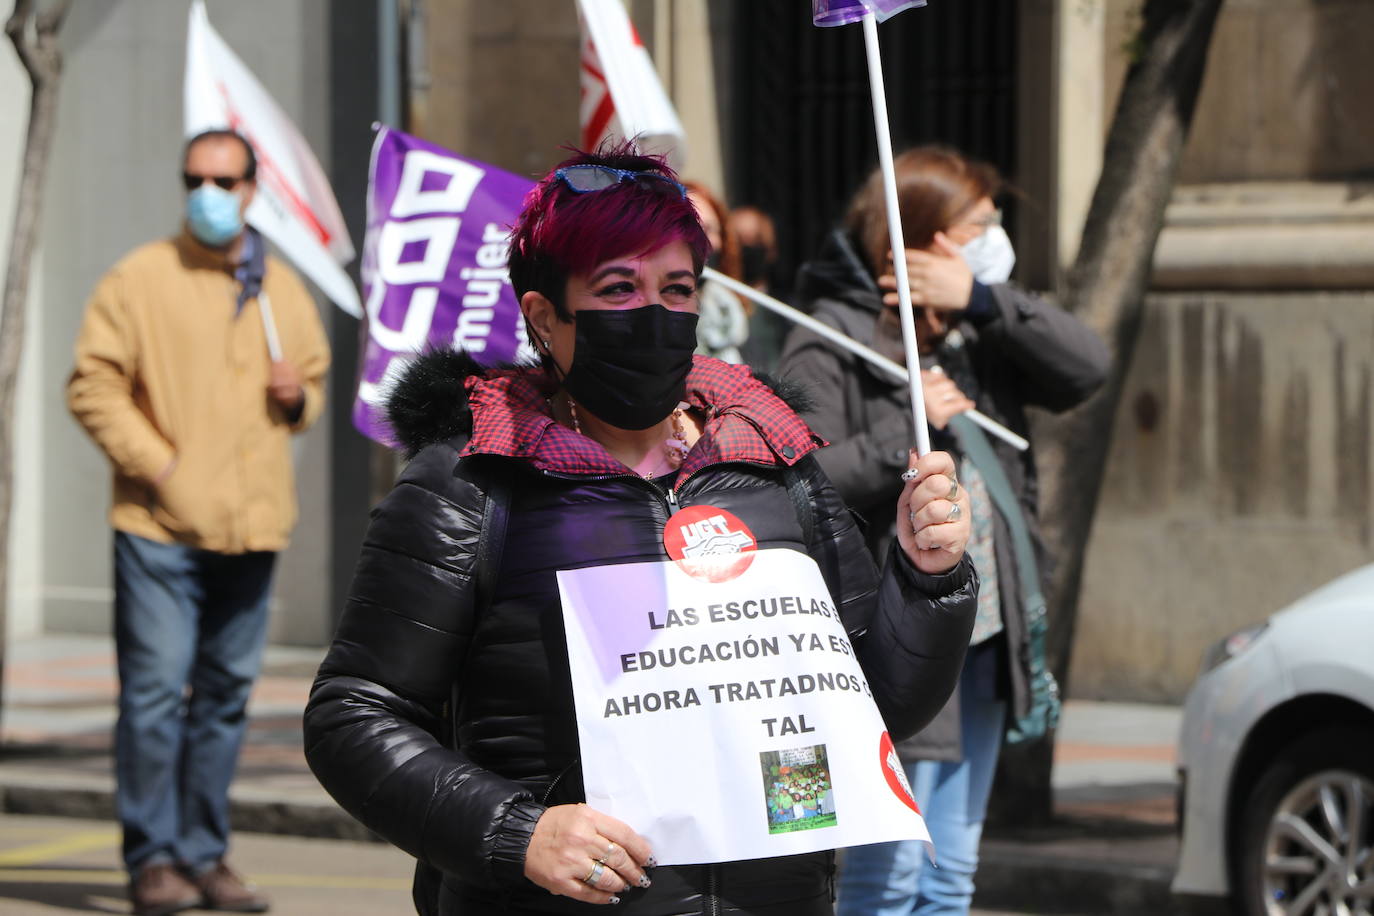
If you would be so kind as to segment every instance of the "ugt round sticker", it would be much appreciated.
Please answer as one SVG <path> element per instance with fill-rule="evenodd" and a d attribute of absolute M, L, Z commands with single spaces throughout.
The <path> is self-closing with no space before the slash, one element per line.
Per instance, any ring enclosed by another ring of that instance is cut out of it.
<path fill-rule="evenodd" d="M 879 740 L 879 755 L 885 779 L 890 789 L 900 801 L 920 815 L 919 809 L 915 801 L 903 767 L 892 740 L 888 732 L 884 731 Z"/>
<path fill-rule="evenodd" d="M 744 573 L 752 564 L 758 543 L 746 525 L 730 512 L 708 505 L 699 505 L 682 509 L 669 518 L 664 530 L 664 544 L 668 554 L 684 572 L 698 579 L 711 582 L 729 581 Z"/>

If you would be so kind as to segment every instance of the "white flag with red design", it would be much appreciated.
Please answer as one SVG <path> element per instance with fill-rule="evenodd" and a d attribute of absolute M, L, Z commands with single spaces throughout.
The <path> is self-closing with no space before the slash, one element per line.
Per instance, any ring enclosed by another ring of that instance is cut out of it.
<path fill-rule="evenodd" d="M 209 23 L 203 2 L 196 0 L 190 9 L 184 94 L 185 131 L 188 137 L 207 129 L 230 128 L 242 133 L 253 145 L 258 158 L 257 192 L 245 218 L 265 236 L 336 304 L 356 317 L 363 313 L 356 286 L 341 266 L 353 260 L 355 252 L 329 182 L 309 146 L 290 119 Z"/>
<path fill-rule="evenodd" d="M 581 94 L 580 119 L 582 148 L 592 150 L 608 137 L 638 138 L 642 151 L 665 155 L 672 166 L 680 172 L 686 160 L 685 131 L 669 98 L 662 86 L 652 61 L 620 0 L 578 0 L 582 37 L 580 72 Z"/>

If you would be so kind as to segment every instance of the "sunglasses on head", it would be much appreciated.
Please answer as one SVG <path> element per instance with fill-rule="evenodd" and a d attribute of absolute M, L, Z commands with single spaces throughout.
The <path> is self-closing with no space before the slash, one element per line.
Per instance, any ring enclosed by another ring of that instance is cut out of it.
<path fill-rule="evenodd" d="M 206 181 L 210 181 L 223 190 L 232 190 L 240 183 L 246 179 L 242 176 L 198 175 L 183 171 L 182 178 L 186 191 L 193 191 L 201 187 Z"/>
<path fill-rule="evenodd" d="M 673 188 L 681 198 L 687 198 L 687 190 L 683 185 L 656 171 L 650 170 L 633 171 L 592 164 L 583 164 L 557 169 L 553 175 L 575 193 L 585 193 L 598 191 L 613 187 L 624 181 L 629 181 L 650 189 L 666 193 Z"/>

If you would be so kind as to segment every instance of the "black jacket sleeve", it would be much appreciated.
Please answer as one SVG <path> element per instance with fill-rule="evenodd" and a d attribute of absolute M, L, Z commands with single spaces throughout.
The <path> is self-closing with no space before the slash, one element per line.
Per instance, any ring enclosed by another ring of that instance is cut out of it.
<path fill-rule="evenodd" d="M 910 736 L 929 723 L 946 703 L 957 682 L 972 631 L 976 611 L 977 575 L 967 556 L 954 569 L 942 575 L 926 575 L 912 566 L 895 542 L 880 576 L 855 520 L 816 463 L 808 460 L 797 465 L 811 490 L 816 526 L 810 552 L 822 571 L 889 732 L 895 742 Z"/>
<path fill-rule="evenodd" d="M 485 499 L 476 486 L 454 474 L 457 454 L 448 444 L 427 447 L 411 463 L 393 490 L 374 512 L 340 624 L 314 684 L 304 718 L 305 757 L 318 779 L 343 808 L 379 835 L 423 861 L 478 885 L 507 888 L 523 880 L 524 853 L 543 806 L 518 784 L 475 765 L 469 758 L 439 742 L 444 705 L 457 678 L 476 622 L 474 567 Z"/>
<path fill-rule="evenodd" d="M 1021 402 L 1057 411 L 1069 409 L 1088 398 L 1105 381 L 1111 356 L 1101 337 L 1071 314 L 1009 284 L 995 284 L 988 288 L 995 306 L 991 318 L 975 323 L 980 337 L 980 351 L 986 359 L 999 361 L 999 365 L 1009 368 Z"/>
<path fill-rule="evenodd" d="M 840 351 L 809 330 L 797 329 L 789 336 L 780 364 L 782 373 L 786 378 L 805 384 L 810 406 L 804 415 L 813 430 L 832 444 L 817 453 L 817 459 L 832 483 L 856 507 L 865 507 L 891 492 L 891 481 L 908 467 L 909 449 L 915 444 L 910 422 L 895 422 L 851 430 L 856 421 L 846 400 L 846 393 L 859 383 L 855 379 L 865 374 L 855 364 L 859 357 Z"/>

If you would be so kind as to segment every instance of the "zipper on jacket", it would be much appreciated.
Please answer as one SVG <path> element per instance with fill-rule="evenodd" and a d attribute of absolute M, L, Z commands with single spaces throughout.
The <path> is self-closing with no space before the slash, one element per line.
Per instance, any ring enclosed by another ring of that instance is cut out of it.
<path fill-rule="evenodd" d="M 625 479 L 635 481 L 645 485 L 651 490 L 665 499 L 670 515 L 681 506 L 673 485 L 665 489 L 650 480 L 631 473 L 594 475 L 569 474 L 552 470 L 544 469 L 540 472 L 547 476 L 557 477 L 561 479 L 580 481 L 602 481 L 616 479 Z"/>
<path fill-rule="evenodd" d="M 547 806 L 554 791 L 566 775 L 575 767 L 580 763 L 580 758 L 571 763 L 556 775 L 545 791 L 540 799 L 540 803 Z"/>
<path fill-rule="evenodd" d="M 703 904 L 703 916 L 719 916 L 720 911 L 718 893 L 718 866 L 714 865 L 707 866 L 707 888 Z"/>
<path fill-rule="evenodd" d="M 700 468 L 684 477 L 680 477 L 671 485 L 665 488 L 660 486 L 653 481 L 632 473 L 588 475 L 573 474 L 547 469 L 540 469 L 543 475 L 561 479 L 583 481 L 602 481 L 622 478 L 642 483 L 664 498 L 670 515 L 674 514 L 681 506 L 677 491 L 686 485 L 692 478 L 709 469 L 714 469 L 733 464 L 739 464 L 751 467 L 772 467 L 751 461 L 720 461 Z"/>
<path fill-rule="evenodd" d="M 693 471 L 689 474 L 678 478 L 669 490 L 675 496 L 675 492 L 685 487 L 689 481 L 705 471 L 718 469 L 735 465 L 751 468 L 758 468 L 769 469 L 777 466 L 752 461 L 738 460 L 722 460 L 704 466 Z"/>

